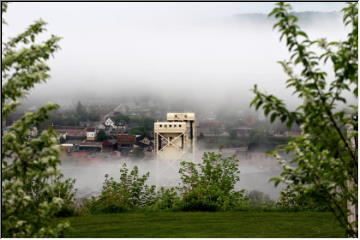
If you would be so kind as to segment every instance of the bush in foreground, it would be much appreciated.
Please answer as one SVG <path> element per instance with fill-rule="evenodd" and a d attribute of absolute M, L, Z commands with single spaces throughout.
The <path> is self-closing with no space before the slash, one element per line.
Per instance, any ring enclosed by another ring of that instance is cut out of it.
<path fill-rule="evenodd" d="M 137 165 L 129 172 L 125 162 L 120 170 L 120 176 L 119 181 L 115 181 L 114 178 L 105 175 L 105 180 L 101 194 L 97 197 L 93 197 L 90 199 L 85 201 L 84 206 L 90 213 L 113 213 L 122 212 L 139 208 L 142 208 L 153 204 L 156 200 L 155 185 L 150 186 L 145 184 L 149 177 L 149 172 L 141 176 L 140 177 Z"/>
<path fill-rule="evenodd" d="M 225 158 L 220 154 L 209 152 L 203 154 L 203 163 L 197 164 L 190 162 L 182 162 L 179 172 L 181 176 L 182 185 L 180 189 L 182 193 L 182 205 L 181 209 L 185 211 L 207 211 L 228 210 L 237 206 L 240 202 L 245 200 L 244 194 L 244 190 L 238 191 L 234 190 L 235 185 L 240 179 L 238 175 L 240 172 L 238 168 L 237 160 L 234 156 Z"/>

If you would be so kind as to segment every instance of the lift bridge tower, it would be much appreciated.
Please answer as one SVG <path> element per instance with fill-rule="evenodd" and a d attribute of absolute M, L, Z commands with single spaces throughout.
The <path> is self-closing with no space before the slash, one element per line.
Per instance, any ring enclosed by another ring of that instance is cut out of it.
<path fill-rule="evenodd" d="M 161 179 L 161 181 L 157 180 L 157 186 L 175 186 L 174 175 L 178 176 L 178 172 L 181 161 L 195 161 L 196 141 L 196 119 L 194 113 L 167 113 L 167 121 L 159 122 L 154 122 L 154 143 L 157 165 L 157 179 Z"/>

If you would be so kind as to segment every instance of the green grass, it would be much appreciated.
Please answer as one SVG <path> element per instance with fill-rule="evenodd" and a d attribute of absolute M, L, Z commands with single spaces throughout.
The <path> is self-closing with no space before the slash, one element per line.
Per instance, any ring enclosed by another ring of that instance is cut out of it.
<path fill-rule="evenodd" d="M 318 237 L 327 238 L 345 237 L 343 229 L 339 227 L 331 213 L 317 212 L 212 212 L 151 212 L 147 213 L 131 213 L 113 214 L 93 215 L 67 218 L 71 224 L 71 229 L 65 233 L 65 237 L 115 237 L 119 238 L 124 237 L 130 238 L 131 237 L 143 238 L 152 237 L 185 237 L 202 238 L 219 237 L 223 238 L 230 237 L 234 238 L 281 237 L 314 238 Z"/>

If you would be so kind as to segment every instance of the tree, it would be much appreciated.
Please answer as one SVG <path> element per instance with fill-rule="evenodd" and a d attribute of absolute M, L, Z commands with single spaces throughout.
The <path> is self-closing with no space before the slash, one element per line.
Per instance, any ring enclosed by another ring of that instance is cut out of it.
<path fill-rule="evenodd" d="M 91 105 L 90 107 L 89 105 L 88 116 L 89 121 L 94 121 L 92 122 L 100 121 L 101 117 L 101 113 L 100 115 L 101 110 L 98 106 L 94 105 Z"/>
<path fill-rule="evenodd" d="M 137 135 L 146 136 L 146 131 L 144 126 L 137 126 L 139 127 L 135 127 L 130 130 L 129 133 L 133 135 Z"/>
<path fill-rule="evenodd" d="M 97 134 L 96 137 L 96 141 L 100 141 L 100 142 L 104 141 L 108 139 L 108 137 L 104 130 L 100 130 Z"/>
<path fill-rule="evenodd" d="M 270 197 L 269 195 L 259 191 L 255 190 L 253 190 L 247 194 L 249 199 L 250 204 L 257 206 L 262 205 L 266 205 L 270 206 L 274 204 L 274 202 Z"/>
<path fill-rule="evenodd" d="M 116 124 L 118 124 L 122 122 L 126 123 L 130 123 L 130 117 L 121 113 L 117 113 L 114 117 L 114 120 Z"/>
<path fill-rule="evenodd" d="M 181 177 L 182 185 L 181 190 L 183 194 L 182 200 L 184 204 L 182 208 L 183 210 L 192 211 L 205 211 L 228 210 L 237 205 L 244 197 L 244 190 L 238 191 L 234 191 L 235 184 L 240 180 L 237 160 L 234 156 L 225 158 L 220 154 L 209 152 L 203 154 L 203 162 L 199 164 L 196 164 L 192 162 L 181 162 L 181 167 L 179 171 Z"/>
<path fill-rule="evenodd" d="M 28 112 L 6 130 L 2 135 L 2 237 L 59 237 L 69 225 L 67 222 L 53 220 L 54 216 L 64 207 L 65 202 L 73 197 L 69 189 L 73 186 L 69 180 L 61 181 L 62 175 L 57 167 L 59 163 L 59 148 L 57 144 L 57 133 L 51 128 L 42 132 L 38 138 L 28 138 L 30 128 L 39 124 L 49 118 L 49 112 L 59 107 L 55 104 L 49 103 L 35 112 Z M 36 43 L 35 38 L 44 31 L 46 22 L 39 20 L 27 28 L 24 32 L 10 39 L 2 45 L 2 112 L 4 120 L 20 104 L 18 100 L 24 97 L 29 89 L 33 88 L 35 84 L 46 81 L 49 77 L 49 68 L 45 62 L 59 47 L 58 43 L 60 38 L 53 35 L 43 43 Z M 1 12 L 6 13 L 7 3 L 1 2 Z"/>
<path fill-rule="evenodd" d="M 88 115 L 86 107 L 82 105 L 83 104 L 79 101 L 76 108 L 76 112 L 79 117 L 81 121 L 87 121 L 88 117 Z"/>
<path fill-rule="evenodd" d="M 270 115 L 271 121 L 279 119 L 290 127 L 295 123 L 301 127 L 301 136 L 292 139 L 284 149 L 288 152 L 294 152 L 296 155 L 290 164 L 281 158 L 275 150 L 274 155 L 278 158 L 283 167 L 283 172 L 279 178 L 272 179 L 276 185 L 284 181 L 294 194 L 307 196 L 313 200 L 326 205 L 330 209 L 349 235 L 353 237 L 357 237 L 357 213 L 355 219 L 350 218 L 355 211 L 349 211 L 349 206 L 354 206 L 357 212 L 358 200 L 357 196 L 358 182 L 357 121 L 353 116 L 357 116 L 357 106 L 348 104 L 347 109 L 343 107 L 348 102 L 343 93 L 350 92 L 357 98 L 358 94 L 358 10 L 357 3 L 350 3 L 342 10 L 344 14 L 343 21 L 350 30 L 345 41 L 341 42 L 329 42 L 324 39 L 311 41 L 305 32 L 303 32 L 297 24 L 297 18 L 290 13 L 291 6 L 280 1 L 270 14 L 279 20 L 273 27 L 278 29 L 281 34 L 280 40 L 285 39 L 289 52 L 293 54 L 288 61 L 279 62 L 288 76 L 287 87 L 294 88 L 294 94 L 303 100 L 302 104 L 292 111 L 287 108 L 283 101 L 276 97 L 259 91 L 256 84 L 253 91 L 256 95 L 251 104 L 257 109 L 262 107 L 266 116 Z M 330 60 L 335 76 L 333 80 L 327 79 L 327 73 L 321 70 L 322 64 L 327 64 Z M 312 51 L 317 45 L 321 54 L 319 55 Z M 293 70 L 294 66 L 301 68 L 300 74 Z"/>

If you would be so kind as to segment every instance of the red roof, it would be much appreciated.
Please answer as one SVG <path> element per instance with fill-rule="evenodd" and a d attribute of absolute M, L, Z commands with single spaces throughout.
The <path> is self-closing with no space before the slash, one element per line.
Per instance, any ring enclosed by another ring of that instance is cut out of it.
<path fill-rule="evenodd" d="M 112 147 L 116 142 L 117 141 L 113 142 L 115 141 L 104 140 L 106 141 L 103 141 L 102 145 L 103 147 L 107 146 L 108 147 Z"/>
<path fill-rule="evenodd" d="M 123 144 L 134 144 L 136 141 L 136 136 L 132 135 L 119 134 L 117 139 L 118 141 L 118 143 Z"/>
<path fill-rule="evenodd" d="M 57 132 L 64 134 L 66 133 L 68 135 L 73 136 L 77 136 L 81 135 L 81 136 L 85 135 L 84 129 L 56 129 Z"/>

